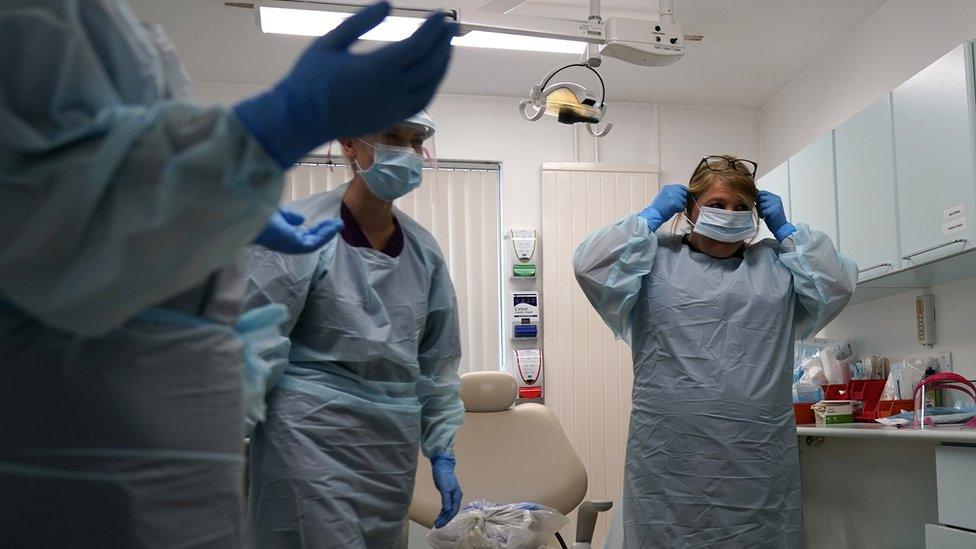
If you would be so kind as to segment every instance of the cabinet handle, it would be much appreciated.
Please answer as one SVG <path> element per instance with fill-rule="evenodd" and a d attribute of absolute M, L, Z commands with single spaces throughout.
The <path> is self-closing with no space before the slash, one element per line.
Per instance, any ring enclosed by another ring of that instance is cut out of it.
<path fill-rule="evenodd" d="M 902 260 L 909 260 L 914 257 L 922 254 L 955 244 L 963 243 L 963 244 L 967 242 L 967 239 L 956 239 L 951 241 L 935 245 L 924 249 L 919 251 L 914 252 L 903 257 Z"/>
<path fill-rule="evenodd" d="M 859 270 L 858 273 L 861 274 L 871 271 L 886 267 L 889 268 L 893 266 L 891 263 L 884 262 Z"/>

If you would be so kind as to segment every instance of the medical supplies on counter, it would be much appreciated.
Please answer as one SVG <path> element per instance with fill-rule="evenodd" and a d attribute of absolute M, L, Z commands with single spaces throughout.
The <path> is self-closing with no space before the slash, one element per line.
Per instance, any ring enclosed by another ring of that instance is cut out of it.
<path fill-rule="evenodd" d="M 949 372 L 939 373 L 927 373 L 925 378 L 914 386 L 914 412 L 906 412 L 887 418 L 881 418 L 877 421 L 886 425 L 901 427 L 911 425 L 917 428 L 933 427 L 937 425 L 954 424 L 962 423 L 966 428 L 976 428 L 976 385 L 961 375 Z M 963 393 L 971 400 L 973 404 L 964 404 L 958 401 L 954 407 L 930 406 L 926 401 L 930 390 L 935 391 L 951 391 Z"/>
<path fill-rule="evenodd" d="M 800 341 L 795 344 L 795 354 L 793 378 L 794 403 L 810 403 L 819 401 L 822 397 L 822 392 L 817 388 L 830 384 L 845 384 L 853 378 L 852 367 L 855 363 L 853 351 L 849 344 L 840 342 L 816 339 L 810 342 Z M 863 364 L 858 362 L 858 370 L 863 372 Z"/>
<path fill-rule="evenodd" d="M 926 366 L 931 366 L 931 359 L 904 359 L 889 365 L 887 360 L 877 355 L 857 359 L 850 345 L 839 341 L 817 339 L 809 341 L 796 342 L 793 381 L 794 414 L 797 425 L 818 423 L 814 405 L 823 401 L 848 401 L 851 406 L 852 422 L 872 422 L 880 418 L 915 410 L 915 405 L 910 394 L 915 385 L 925 377 Z"/>

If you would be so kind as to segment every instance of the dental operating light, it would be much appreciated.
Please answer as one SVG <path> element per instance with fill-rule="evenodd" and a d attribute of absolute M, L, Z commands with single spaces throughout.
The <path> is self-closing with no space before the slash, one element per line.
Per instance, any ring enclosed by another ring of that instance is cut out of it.
<path fill-rule="evenodd" d="M 605 84 L 602 78 L 594 68 L 584 63 L 576 63 L 557 68 L 548 74 L 538 86 L 533 87 L 528 98 L 520 102 L 519 111 L 526 121 L 537 121 L 544 115 L 556 117 L 558 122 L 565 124 L 583 123 L 590 134 L 595 137 L 604 137 L 612 130 L 613 123 L 608 123 L 601 129 L 597 129 L 606 112 L 605 98 L 606 92 Z M 557 73 L 574 67 L 580 67 L 592 71 L 599 80 L 601 88 L 599 97 L 593 94 L 580 84 L 573 82 L 564 82 L 550 83 Z"/>

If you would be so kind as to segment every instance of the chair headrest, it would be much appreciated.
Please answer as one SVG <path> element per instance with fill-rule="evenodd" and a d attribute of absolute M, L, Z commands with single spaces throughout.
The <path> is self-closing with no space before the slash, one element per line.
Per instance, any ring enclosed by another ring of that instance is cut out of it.
<path fill-rule="evenodd" d="M 515 378 L 508 373 L 496 371 L 481 371 L 467 373 L 461 376 L 461 382 L 460 395 L 466 410 L 470 412 L 499 412 L 507 410 L 515 403 L 517 396 L 517 384 Z"/>

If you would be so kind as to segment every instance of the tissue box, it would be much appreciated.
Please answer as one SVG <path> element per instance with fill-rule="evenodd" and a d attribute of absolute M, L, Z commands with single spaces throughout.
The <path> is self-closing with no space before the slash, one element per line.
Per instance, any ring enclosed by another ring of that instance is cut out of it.
<path fill-rule="evenodd" d="M 823 400 L 814 405 L 812 409 L 814 413 L 816 425 L 821 426 L 829 425 L 854 423 L 852 402 L 849 400 Z"/>

